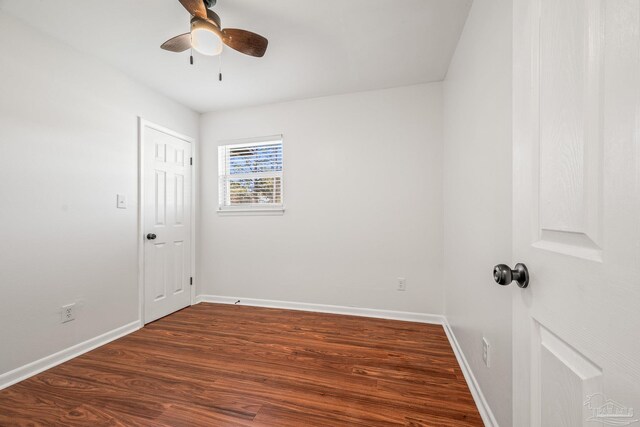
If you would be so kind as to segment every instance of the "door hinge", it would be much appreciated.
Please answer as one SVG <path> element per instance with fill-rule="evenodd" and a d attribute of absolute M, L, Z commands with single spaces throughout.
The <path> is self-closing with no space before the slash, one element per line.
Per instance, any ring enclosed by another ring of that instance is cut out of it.
<path fill-rule="evenodd" d="M 190 165 L 193 165 L 193 157 L 190 157 Z"/>
<path fill-rule="evenodd" d="M 190 285 L 193 285 L 193 277 L 190 277 Z"/>

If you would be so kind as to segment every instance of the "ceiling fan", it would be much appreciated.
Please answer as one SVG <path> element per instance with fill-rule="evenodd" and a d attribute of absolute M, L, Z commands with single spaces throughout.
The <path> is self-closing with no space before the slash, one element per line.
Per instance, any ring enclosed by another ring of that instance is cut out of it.
<path fill-rule="evenodd" d="M 210 56 L 214 56 L 221 53 L 224 45 L 244 54 L 256 57 L 262 57 L 266 52 L 268 40 L 262 36 L 242 29 L 222 28 L 220 17 L 210 9 L 215 5 L 217 0 L 178 0 L 191 15 L 191 31 L 172 38 L 161 45 L 162 49 L 173 52 L 182 52 L 192 48 L 202 54 Z"/>

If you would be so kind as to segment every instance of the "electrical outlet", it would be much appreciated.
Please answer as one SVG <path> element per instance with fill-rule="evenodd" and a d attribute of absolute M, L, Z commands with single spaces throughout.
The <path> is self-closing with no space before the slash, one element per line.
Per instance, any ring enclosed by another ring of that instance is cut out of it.
<path fill-rule="evenodd" d="M 484 337 L 483 336 L 482 343 L 482 356 L 484 363 L 486 367 L 490 367 L 490 353 L 489 355 L 490 346 L 486 338 Z"/>
<path fill-rule="evenodd" d="M 406 291 L 406 279 L 404 278 L 398 278 L 398 285 L 397 290 L 400 291 Z"/>
<path fill-rule="evenodd" d="M 66 305 L 62 307 L 61 317 L 61 323 L 66 323 L 70 321 L 75 320 L 75 303 L 67 305 Z"/>

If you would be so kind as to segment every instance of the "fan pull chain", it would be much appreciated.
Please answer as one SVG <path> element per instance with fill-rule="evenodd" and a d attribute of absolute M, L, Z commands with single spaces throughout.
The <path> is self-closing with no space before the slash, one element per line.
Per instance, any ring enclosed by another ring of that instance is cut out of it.
<path fill-rule="evenodd" d="M 190 65 L 192 65 L 194 64 L 193 53 L 193 37 L 191 34 L 191 24 L 189 29 L 190 37 L 190 46 L 191 44 L 190 51 Z"/>
<path fill-rule="evenodd" d="M 223 78 L 222 71 L 222 51 L 219 56 L 219 75 L 218 77 L 220 82 L 222 82 Z"/>

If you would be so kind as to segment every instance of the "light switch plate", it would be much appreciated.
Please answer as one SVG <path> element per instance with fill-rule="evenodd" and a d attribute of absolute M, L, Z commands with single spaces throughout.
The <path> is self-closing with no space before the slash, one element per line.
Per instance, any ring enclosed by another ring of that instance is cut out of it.
<path fill-rule="evenodd" d="M 127 207 L 126 198 L 124 194 L 117 194 L 117 208 L 120 209 L 126 209 Z"/>

